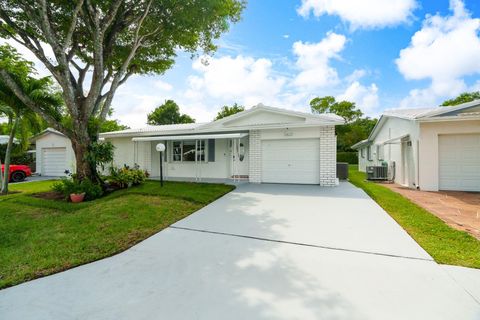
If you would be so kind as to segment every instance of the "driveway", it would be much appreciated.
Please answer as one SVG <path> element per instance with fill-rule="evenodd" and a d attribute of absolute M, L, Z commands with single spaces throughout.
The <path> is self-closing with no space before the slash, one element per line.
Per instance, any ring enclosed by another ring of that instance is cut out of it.
<path fill-rule="evenodd" d="M 480 319 L 480 304 L 469 290 L 455 281 L 449 272 L 437 264 L 377 205 L 362 191 L 344 182 L 338 188 L 323 188 L 312 186 L 266 185 L 244 185 L 199 211 L 119 255 L 51 276 L 0 291 L 0 319 L 260 319 L 383 319 Z"/>

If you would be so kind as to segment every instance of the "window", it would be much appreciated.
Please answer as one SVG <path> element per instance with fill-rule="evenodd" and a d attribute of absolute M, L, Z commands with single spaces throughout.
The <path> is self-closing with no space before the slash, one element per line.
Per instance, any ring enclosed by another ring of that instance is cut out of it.
<path fill-rule="evenodd" d="M 377 145 L 377 159 L 380 160 L 384 160 L 384 145 Z"/>
<path fill-rule="evenodd" d="M 360 151 L 361 158 L 365 158 L 365 148 L 361 148 Z"/>
<path fill-rule="evenodd" d="M 371 146 L 368 146 L 367 149 L 367 158 L 369 161 L 373 160 L 372 157 L 371 150 Z"/>
<path fill-rule="evenodd" d="M 196 142 L 195 140 L 189 140 L 185 141 L 174 141 L 172 148 L 172 160 L 175 162 L 194 162 L 197 154 L 197 161 L 205 161 L 205 140 L 200 140 Z M 197 144 L 197 149 L 195 152 L 195 147 Z"/>

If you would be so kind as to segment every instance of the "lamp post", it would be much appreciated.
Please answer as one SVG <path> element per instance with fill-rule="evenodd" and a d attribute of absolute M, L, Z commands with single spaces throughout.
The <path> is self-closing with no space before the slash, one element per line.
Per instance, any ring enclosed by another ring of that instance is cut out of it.
<path fill-rule="evenodd" d="M 156 145 L 156 149 L 160 154 L 160 162 L 159 160 L 160 166 L 160 179 L 161 185 L 163 188 L 163 164 L 162 166 L 163 158 L 163 153 L 165 150 L 165 145 L 162 143 L 160 143 Z"/>

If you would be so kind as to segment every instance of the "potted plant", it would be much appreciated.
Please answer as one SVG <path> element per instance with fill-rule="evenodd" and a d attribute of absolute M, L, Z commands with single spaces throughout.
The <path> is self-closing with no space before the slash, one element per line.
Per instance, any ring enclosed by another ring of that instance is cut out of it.
<path fill-rule="evenodd" d="M 78 203 L 83 201 L 85 197 L 85 192 L 81 192 L 83 193 L 71 193 L 70 195 L 70 199 L 72 203 Z"/>

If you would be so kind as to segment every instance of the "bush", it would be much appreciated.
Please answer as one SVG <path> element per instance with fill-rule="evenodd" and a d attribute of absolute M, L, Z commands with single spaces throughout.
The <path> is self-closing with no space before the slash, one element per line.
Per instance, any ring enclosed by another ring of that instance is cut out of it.
<path fill-rule="evenodd" d="M 138 185 L 144 182 L 148 175 L 147 171 L 140 170 L 137 164 L 134 168 L 130 168 L 127 166 L 123 166 L 125 167 L 119 169 L 114 167 L 110 167 L 110 174 L 107 178 L 108 182 L 121 188 L 125 188 L 134 185 Z"/>
<path fill-rule="evenodd" d="M 81 193 L 85 193 L 85 200 L 88 201 L 96 199 L 103 195 L 103 190 L 101 186 L 87 179 L 79 181 L 73 176 L 69 178 L 63 178 L 59 181 L 53 184 L 52 189 L 55 191 L 63 194 L 66 200 L 70 199 L 69 198 L 70 194 L 74 193 L 78 194 Z"/>
<path fill-rule="evenodd" d="M 357 152 L 337 152 L 337 162 L 346 162 L 350 164 L 358 164 L 358 157 Z"/>

